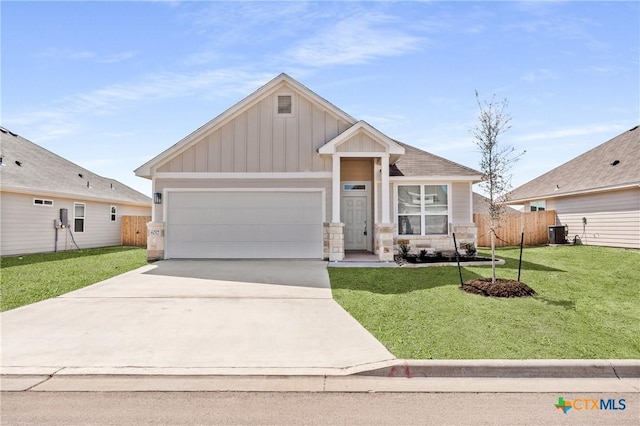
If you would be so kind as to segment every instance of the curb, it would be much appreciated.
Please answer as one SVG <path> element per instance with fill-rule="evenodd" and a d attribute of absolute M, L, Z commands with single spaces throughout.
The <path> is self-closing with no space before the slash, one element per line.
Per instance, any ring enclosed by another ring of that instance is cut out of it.
<path fill-rule="evenodd" d="M 617 359 L 613 360 L 575 360 L 554 359 L 550 360 L 399 360 L 395 364 L 356 373 L 358 375 L 380 377 L 437 377 L 518 378 L 610 378 L 614 379 L 631 378 L 640 378 L 640 360 Z"/>

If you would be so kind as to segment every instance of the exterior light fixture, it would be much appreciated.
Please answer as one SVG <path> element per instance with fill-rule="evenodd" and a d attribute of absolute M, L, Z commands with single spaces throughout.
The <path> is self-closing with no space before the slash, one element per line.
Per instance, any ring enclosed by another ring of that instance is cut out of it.
<path fill-rule="evenodd" d="M 156 192 L 157 193 L 154 193 L 153 201 L 154 199 L 154 204 L 162 204 L 162 195 L 160 192 Z"/>

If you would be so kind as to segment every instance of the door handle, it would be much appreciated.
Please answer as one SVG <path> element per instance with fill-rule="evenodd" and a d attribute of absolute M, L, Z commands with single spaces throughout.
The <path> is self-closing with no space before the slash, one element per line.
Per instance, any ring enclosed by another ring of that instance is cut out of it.
<path fill-rule="evenodd" d="M 367 233 L 367 224 L 365 220 L 364 227 L 364 234 L 366 237 Z"/>

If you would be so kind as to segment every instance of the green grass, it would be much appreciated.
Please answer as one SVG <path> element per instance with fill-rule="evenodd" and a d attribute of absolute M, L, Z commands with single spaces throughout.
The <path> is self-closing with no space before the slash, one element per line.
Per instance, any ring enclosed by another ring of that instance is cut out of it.
<path fill-rule="evenodd" d="M 586 246 L 524 248 L 522 280 L 539 294 L 534 298 L 498 299 L 469 294 L 459 290 L 458 270 L 454 267 L 407 268 L 329 268 L 334 298 L 397 357 L 411 359 L 637 359 L 640 355 L 640 251 Z M 518 271 L 518 248 L 498 249 L 497 256 L 506 260 L 506 264 L 498 267 L 498 277 L 516 279 Z M 490 277 L 490 267 L 465 267 L 462 272 L 464 280 L 479 276 Z M 480 255 L 491 255 L 485 250 L 480 250 Z"/>
<path fill-rule="evenodd" d="M 0 258 L 1 277 L 0 290 L 0 311 L 5 311 L 60 295 L 86 286 L 139 267 L 146 264 L 146 251 L 140 248 L 128 247 L 111 247 L 104 248 L 18 256 Z"/>

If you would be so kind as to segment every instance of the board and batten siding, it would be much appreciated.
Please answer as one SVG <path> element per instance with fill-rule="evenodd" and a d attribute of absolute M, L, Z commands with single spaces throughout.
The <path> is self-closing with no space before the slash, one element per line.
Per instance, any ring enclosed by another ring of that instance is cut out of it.
<path fill-rule="evenodd" d="M 322 172 L 331 171 L 332 161 L 330 157 L 322 157 L 317 153 L 317 149 L 350 127 L 349 123 L 339 119 L 298 94 L 294 93 L 294 113 L 290 116 L 277 116 L 275 109 L 275 100 L 278 94 L 293 94 L 284 89 L 267 97 L 205 136 L 189 148 L 158 167 L 157 172 Z M 368 146 L 370 142 L 362 141 Z"/>
<path fill-rule="evenodd" d="M 200 190 L 205 191 L 218 189 L 231 190 L 236 189 L 240 190 L 245 189 L 268 189 L 272 190 L 289 189 L 310 189 L 319 190 L 323 189 L 325 192 L 325 218 L 328 222 L 331 217 L 332 184 L 330 179 L 316 179 L 312 178 L 306 179 L 273 179 L 269 178 L 259 179 L 177 179 L 173 178 L 167 179 L 159 179 L 155 180 L 155 192 L 162 192 L 166 189 L 179 189 Z M 164 222 L 163 209 L 156 207 L 154 222 Z"/>
<path fill-rule="evenodd" d="M 69 221 L 73 232 L 74 203 L 85 203 L 85 230 L 81 233 L 74 232 L 73 236 L 80 249 L 121 245 L 121 215 L 150 215 L 151 207 L 142 207 L 113 203 L 89 201 L 78 199 L 59 198 L 6 192 L 2 192 L 0 208 L 1 219 L 0 228 L 0 256 L 47 252 L 53 252 L 55 248 L 55 237 L 54 220 L 59 218 L 61 208 L 68 209 Z M 58 251 L 75 249 L 71 236 L 66 229 L 60 229 L 58 236 Z M 53 200 L 53 206 L 33 205 L 33 198 Z M 117 207 L 117 215 L 115 223 L 111 221 L 110 209 L 112 205 Z"/>
<path fill-rule="evenodd" d="M 568 197 L 548 199 L 546 203 L 546 209 L 556 211 L 558 224 L 569 225 L 568 236 L 571 241 L 577 235 L 581 240 L 583 244 L 640 249 L 640 188 L 636 188 Z M 583 218 L 586 218 L 587 224 L 583 226 Z"/>

